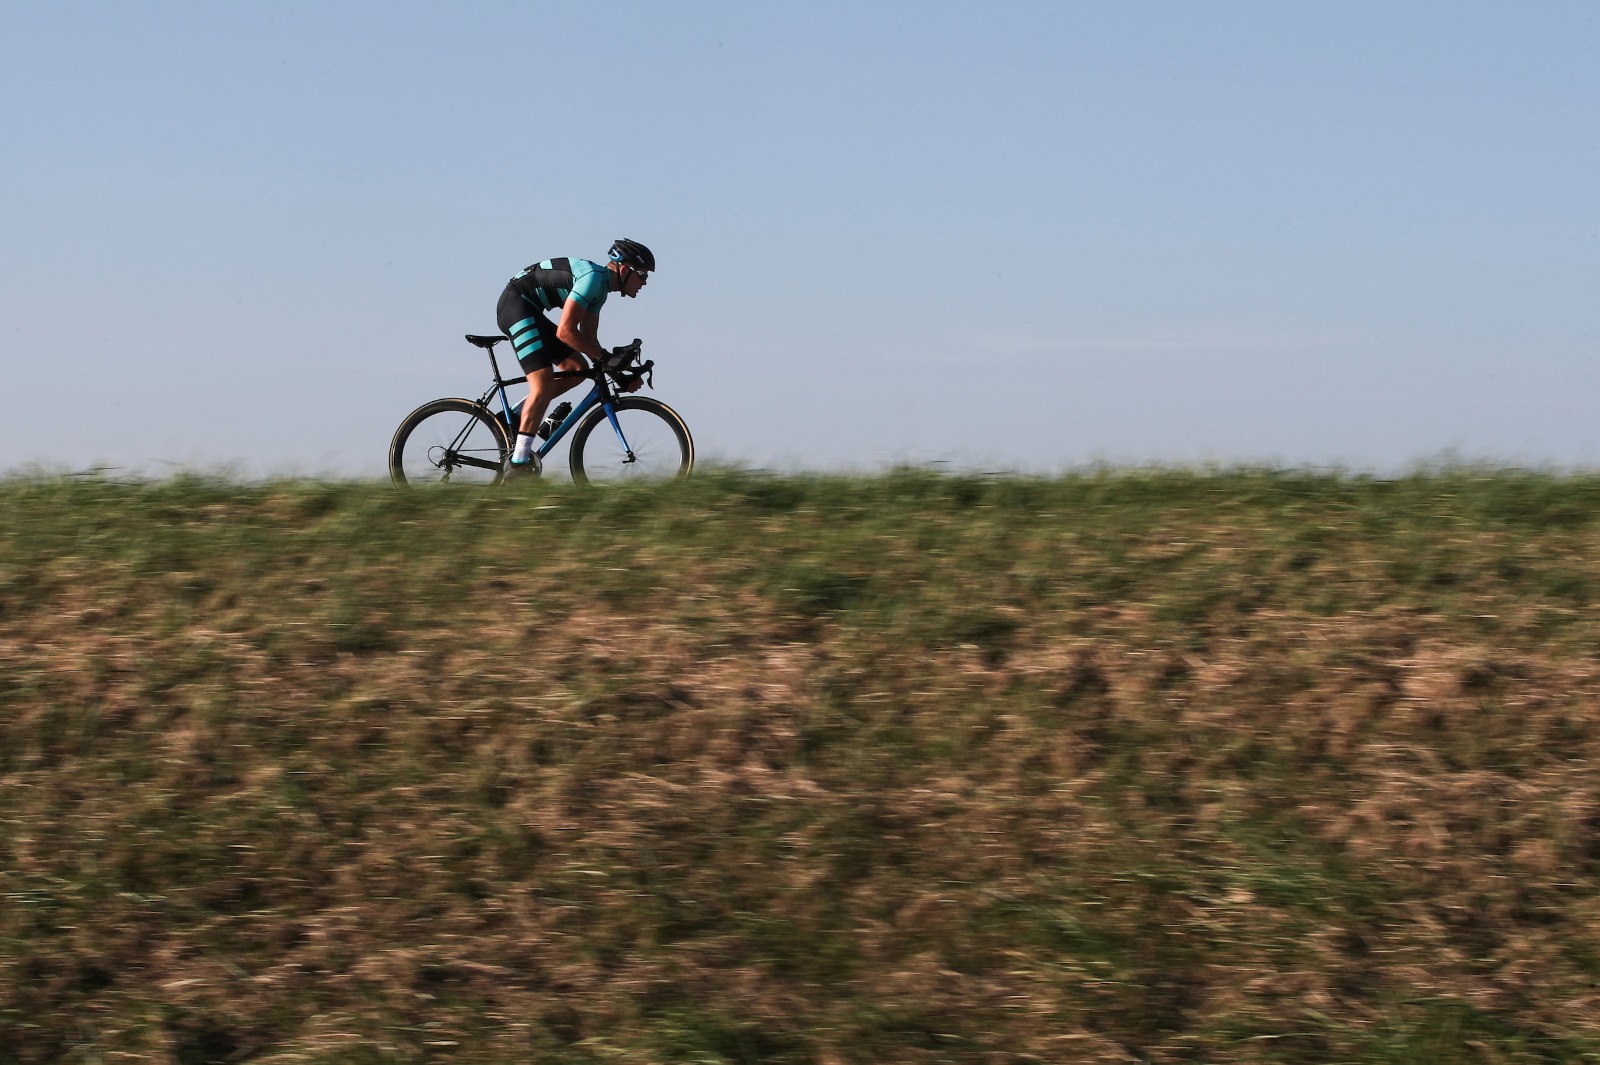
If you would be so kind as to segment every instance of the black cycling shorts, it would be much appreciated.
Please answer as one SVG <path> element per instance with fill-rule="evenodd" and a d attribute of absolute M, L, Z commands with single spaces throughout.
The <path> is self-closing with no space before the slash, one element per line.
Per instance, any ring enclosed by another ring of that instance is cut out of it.
<path fill-rule="evenodd" d="M 557 338 L 555 326 L 545 315 L 540 307 L 527 301 L 512 285 L 508 285 L 500 298 L 497 310 L 497 323 L 501 331 L 511 339 L 520 364 L 525 374 L 549 367 L 576 355 L 574 350 Z"/>

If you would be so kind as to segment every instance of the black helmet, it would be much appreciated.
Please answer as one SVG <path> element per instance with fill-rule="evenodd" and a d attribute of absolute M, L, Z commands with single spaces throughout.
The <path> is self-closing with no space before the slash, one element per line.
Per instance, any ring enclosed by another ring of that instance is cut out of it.
<path fill-rule="evenodd" d="M 624 238 L 615 241 L 609 250 L 609 256 L 612 261 L 646 271 L 653 271 L 657 268 L 653 255 L 647 247 L 635 241 Z"/>

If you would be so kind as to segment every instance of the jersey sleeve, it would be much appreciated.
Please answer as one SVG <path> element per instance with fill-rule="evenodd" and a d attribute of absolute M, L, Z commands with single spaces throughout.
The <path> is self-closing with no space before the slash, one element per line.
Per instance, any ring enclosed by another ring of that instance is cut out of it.
<path fill-rule="evenodd" d="M 609 291 L 607 272 L 603 267 L 596 267 L 585 273 L 574 277 L 573 285 L 569 297 L 590 313 L 598 311 L 605 301 Z"/>

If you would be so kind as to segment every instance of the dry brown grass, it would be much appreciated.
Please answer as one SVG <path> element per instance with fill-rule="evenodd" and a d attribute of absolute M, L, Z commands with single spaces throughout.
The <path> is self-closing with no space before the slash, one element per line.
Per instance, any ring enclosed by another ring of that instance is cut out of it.
<path fill-rule="evenodd" d="M 366 486 L 10 483 L 0 544 L 0 1062 L 964 1062 L 1549 1062 L 1600 1059 L 1600 630 L 1587 609 L 1600 580 L 1600 484 L 1576 478 L 1444 473 L 1395 484 L 1240 473 L 1124 475 L 997 483 L 909 476 L 847 482 L 719 476 L 685 489 L 603 495 L 538 489 L 460 502 Z"/>

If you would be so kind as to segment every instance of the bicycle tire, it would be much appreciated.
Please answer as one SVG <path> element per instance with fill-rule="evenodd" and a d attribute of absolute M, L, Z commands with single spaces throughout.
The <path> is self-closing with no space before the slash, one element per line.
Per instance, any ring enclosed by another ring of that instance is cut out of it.
<path fill-rule="evenodd" d="M 575 430 L 569 451 L 569 464 L 574 483 L 609 483 L 642 480 L 671 480 L 688 476 L 694 463 L 694 444 L 686 422 L 671 408 L 653 397 L 620 397 L 613 406 L 632 450 L 631 456 L 624 452 L 602 407 L 596 406 Z M 592 434 L 603 425 L 605 432 L 597 439 Z"/>
<path fill-rule="evenodd" d="M 439 483 L 491 486 L 502 483 L 511 448 L 504 426 L 481 404 L 462 398 L 444 398 L 424 404 L 409 414 L 397 429 L 390 445 L 389 460 L 391 480 L 398 486 Z"/>

